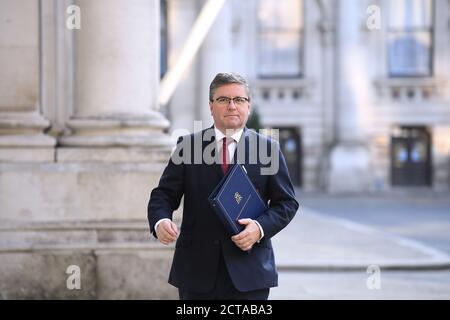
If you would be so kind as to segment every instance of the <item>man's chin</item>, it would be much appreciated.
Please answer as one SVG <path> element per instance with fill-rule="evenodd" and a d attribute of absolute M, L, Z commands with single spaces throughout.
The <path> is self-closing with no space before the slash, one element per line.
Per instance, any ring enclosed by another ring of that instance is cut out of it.
<path fill-rule="evenodd" d="M 225 119 L 224 123 L 228 126 L 230 126 L 239 127 L 242 123 L 239 118 L 235 117 L 229 117 Z"/>
<path fill-rule="evenodd" d="M 243 126 L 239 124 L 228 124 L 230 125 L 226 125 L 225 128 L 227 130 L 238 130 L 242 128 Z"/>

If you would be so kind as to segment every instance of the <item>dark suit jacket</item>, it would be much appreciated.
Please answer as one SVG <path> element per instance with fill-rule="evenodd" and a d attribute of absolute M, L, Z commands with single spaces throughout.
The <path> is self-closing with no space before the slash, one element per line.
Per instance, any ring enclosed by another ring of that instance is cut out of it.
<path fill-rule="evenodd" d="M 270 239 L 287 225 L 294 216 L 299 206 L 297 202 L 284 158 L 276 141 L 245 128 L 237 147 L 233 160 L 244 164 L 251 180 L 264 199 L 269 202 L 269 209 L 257 219 L 264 232 L 264 238 L 253 246 L 250 252 L 244 252 L 235 245 L 208 201 L 208 197 L 224 175 L 219 164 L 208 164 L 199 153 L 213 150 L 211 155 L 215 156 L 215 143 L 213 126 L 211 128 L 180 138 L 169 162 L 162 175 L 158 186 L 151 193 L 148 209 L 148 216 L 151 233 L 156 236 L 154 228 L 156 222 L 163 218 L 172 219 L 172 214 L 179 206 L 184 194 L 184 204 L 182 222 L 169 277 L 169 283 L 181 289 L 197 292 L 207 292 L 213 289 L 220 256 L 222 254 L 233 283 L 238 290 L 243 292 L 277 286 L 278 278 L 271 241 Z M 260 168 L 271 167 L 274 157 L 279 157 L 279 170 L 274 175 L 261 175 Z M 259 156 L 259 150 L 263 145 L 269 152 L 269 158 L 265 159 Z M 174 161 L 176 155 L 183 156 L 184 162 Z M 195 158 L 202 163 L 194 164 Z M 237 156 L 239 150 L 246 150 Z M 193 154 L 197 149 L 197 155 Z"/>

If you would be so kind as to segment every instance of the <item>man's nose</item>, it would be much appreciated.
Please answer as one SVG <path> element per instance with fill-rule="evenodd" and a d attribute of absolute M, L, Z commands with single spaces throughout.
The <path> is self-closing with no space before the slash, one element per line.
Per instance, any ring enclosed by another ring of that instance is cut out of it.
<path fill-rule="evenodd" d="M 234 100 L 231 99 L 229 103 L 228 104 L 228 109 L 236 109 L 236 104 L 235 106 Z"/>

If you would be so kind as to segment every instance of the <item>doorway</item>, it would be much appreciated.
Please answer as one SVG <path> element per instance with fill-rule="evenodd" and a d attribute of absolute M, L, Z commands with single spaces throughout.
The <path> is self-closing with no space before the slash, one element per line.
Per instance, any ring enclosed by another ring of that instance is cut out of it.
<path fill-rule="evenodd" d="M 286 127 L 280 128 L 279 137 L 281 150 L 286 160 L 288 168 L 292 183 L 296 186 L 302 186 L 302 172 L 301 167 L 302 159 L 301 140 L 300 129 L 293 127 Z"/>
<path fill-rule="evenodd" d="M 431 135 L 425 127 L 401 127 L 391 136 L 391 180 L 393 186 L 431 186 Z"/>

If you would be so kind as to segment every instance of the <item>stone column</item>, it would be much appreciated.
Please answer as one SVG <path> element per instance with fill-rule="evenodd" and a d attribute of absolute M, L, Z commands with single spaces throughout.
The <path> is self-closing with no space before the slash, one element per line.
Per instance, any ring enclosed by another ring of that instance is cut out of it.
<path fill-rule="evenodd" d="M 63 147 L 71 147 L 58 149 L 58 161 L 91 160 L 95 158 L 130 161 L 133 151 L 140 148 L 170 148 L 170 138 L 161 131 L 168 127 L 169 123 L 158 111 L 157 100 L 159 81 L 158 77 L 159 73 L 159 1 L 135 0 L 117 0 L 113 1 L 103 0 L 77 0 L 73 3 L 81 8 L 81 30 L 74 30 L 74 112 L 67 124 L 72 130 L 72 134 L 61 137 L 60 141 Z M 101 147 L 92 152 L 90 147 Z M 135 147 L 131 151 L 128 147 Z"/>
<path fill-rule="evenodd" d="M 197 88 L 198 84 L 197 79 L 198 59 L 194 59 L 191 66 L 186 70 L 185 75 L 175 91 L 168 106 L 172 130 L 185 129 L 192 132 L 195 118 L 195 112 L 197 105 Z M 168 16 L 169 68 L 174 65 L 179 57 L 180 52 L 199 13 L 197 0 L 167 0 L 168 10 Z"/>
<path fill-rule="evenodd" d="M 370 184 L 370 174 L 369 151 L 366 145 L 364 131 L 365 112 L 370 102 L 368 98 L 370 85 L 368 65 L 364 55 L 367 49 L 363 44 L 361 32 L 363 32 L 365 12 L 364 3 L 351 0 L 339 0 L 337 15 L 337 29 L 336 76 L 334 80 L 336 84 L 337 104 L 335 120 L 336 124 L 335 130 L 337 141 L 331 152 L 330 161 L 329 191 L 334 192 L 357 192 L 369 190 Z"/>
<path fill-rule="evenodd" d="M 336 4 L 334 0 L 317 0 L 321 13 L 321 20 L 318 26 L 321 33 L 321 48 L 323 52 L 322 61 L 322 84 L 324 92 L 323 96 L 325 129 L 324 132 L 324 140 L 327 145 L 331 144 L 334 138 L 333 125 L 334 127 L 334 108 L 335 102 L 334 87 L 335 79 L 331 75 L 333 74 L 335 59 L 334 60 L 336 39 L 335 32 L 335 17 L 334 13 L 336 8 Z"/>
<path fill-rule="evenodd" d="M 322 52 L 321 61 L 322 90 L 323 90 L 322 98 L 323 112 L 323 139 L 326 150 L 331 147 L 334 141 L 335 134 L 334 129 L 335 97 L 334 87 L 335 81 L 333 76 L 335 59 L 336 31 L 336 16 L 335 14 L 336 4 L 334 0 L 316 0 L 321 14 L 321 18 L 318 26 L 321 36 L 321 48 Z M 321 157 L 320 161 L 319 178 L 319 188 L 324 189 L 328 188 L 329 170 L 329 157 Z"/>
<path fill-rule="evenodd" d="M 221 11 L 218 15 L 207 36 L 202 46 L 200 56 L 201 60 L 200 75 L 200 84 L 197 108 L 196 119 L 203 121 L 203 128 L 211 126 L 213 122 L 208 104 L 209 100 L 209 86 L 215 75 L 220 72 L 230 72 L 234 71 L 232 65 L 232 52 L 233 48 L 232 37 L 232 10 L 238 7 L 232 8 L 233 3 L 230 1 L 226 1 Z"/>
<path fill-rule="evenodd" d="M 39 0 L 3 0 L 1 4 L 0 17 L 0 68 L 1 72 L 0 83 L 0 162 L 31 162 L 54 161 L 54 151 L 55 139 L 42 133 L 51 123 L 41 115 L 40 94 L 40 66 L 39 31 Z"/>
<path fill-rule="evenodd" d="M 41 133 L 48 123 L 39 116 L 39 95 L 43 97 L 46 113 L 58 125 L 53 131 L 56 136 L 64 132 L 56 149 L 58 154 L 47 163 L 0 163 L 0 299 L 175 299 L 178 293 L 167 282 L 174 247 L 161 245 L 148 233 L 147 206 L 150 192 L 157 184 L 170 155 L 170 140 L 162 131 L 169 123 L 156 111 L 159 75 L 159 0 L 66 0 L 1 0 L 0 7 L 0 142 L 21 143 L 29 149 L 42 149 L 46 142 L 51 148 L 55 142 Z M 81 9 L 81 30 L 66 29 L 66 9 L 72 2 Z M 81 286 L 71 291 L 67 281 L 70 271 L 81 275 Z M 66 118 L 72 132 L 65 133 Z M 33 150 L 32 157 L 41 156 Z M 43 80 L 39 83 L 39 69 Z M 39 67 L 39 51 L 42 63 Z"/>
<path fill-rule="evenodd" d="M 433 170 L 433 190 L 439 192 L 447 192 L 450 188 L 450 126 L 442 125 L 436 125 L 433 129 L 433 144 L 432 148 Z"/>

